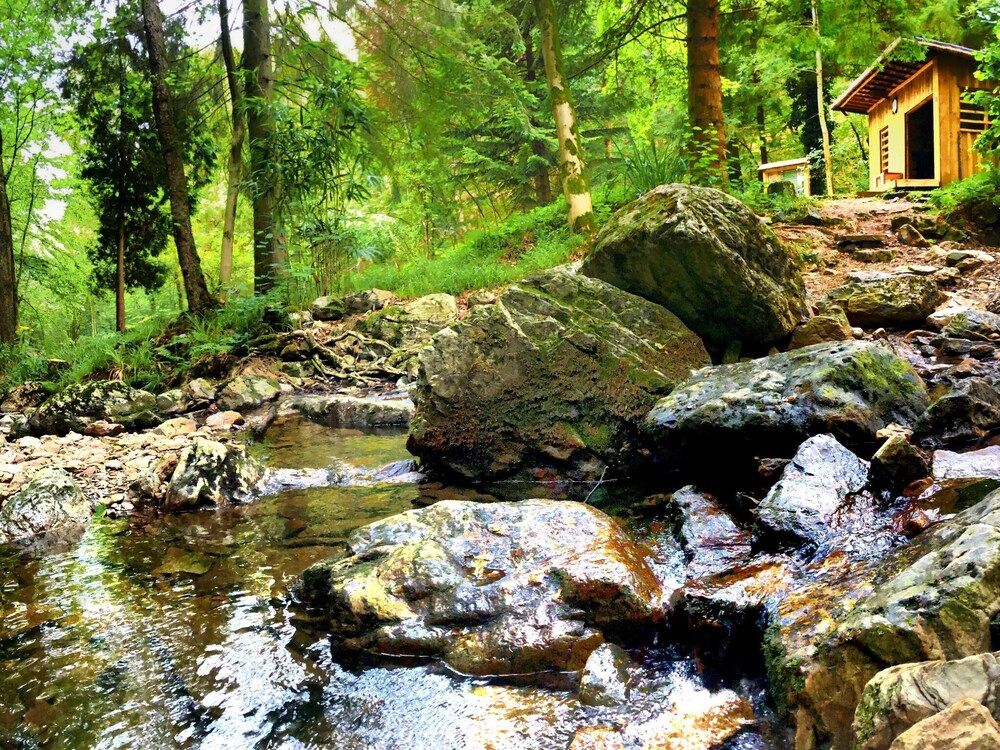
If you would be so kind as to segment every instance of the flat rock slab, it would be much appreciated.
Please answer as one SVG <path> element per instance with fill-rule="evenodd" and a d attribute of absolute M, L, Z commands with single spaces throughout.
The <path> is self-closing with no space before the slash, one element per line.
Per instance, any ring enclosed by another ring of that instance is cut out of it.
<path fill-rule="evenodd" d="M 565 501 L 531 500 L 485 504 L 465 501 L 442 501 L 430 507 L 404 513 L 357 530 L 350 539 L 350 557 L 316 565 L 304 572 L 298 596 L 326 615 L 331 629 L 347 646 L 384 653 L 438 657 L 463 673 L 506 674 L 583 668 L 590 654 L 604 641 L 602 628 L 647 626 L 662 621 L 668 597 L 650 566 L 649 551 L 632 540 L 616 521 L 587 505 Z"/>
<path fill-rule="evenodd" d="M 282 404 L 283 412 L 294 411 L 317 423 L 336 428 L 346 428 L 365 429 L 375 427 L 407 427 L 414 412 L 414 404 L 409 398 L 383 398 L 354 396 L 343 394 L 331 395 L 307 395 L 293 397 Z"/>
<path fill-rule="evenodd" d="M 866 328 L 889 327 L 902 327 L 923 322 L 935 309 L 943 297 L 934 281 L 924 276 L 900 274 L 887 277 L 851 282 L 830 291 L 825 298 L 825 304 L 838 306 L 843 309 L 852 325 Z"/>

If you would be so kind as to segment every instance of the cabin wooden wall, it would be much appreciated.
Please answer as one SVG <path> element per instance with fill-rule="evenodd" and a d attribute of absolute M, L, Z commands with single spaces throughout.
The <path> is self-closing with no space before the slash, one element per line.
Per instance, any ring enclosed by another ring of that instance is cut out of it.
<path fill-rule="evenodd" d="M 880 162 L 879 134 L 883 127 L 889 127 L 889 155 L 887 172 L 906 173 L 905 132 L 905 114 L 919 106 L 934 95 L 934 72 L 936 60 L 932 62 L 896 92 L 899 102 L 898 111 L 894 115 L 891 111 L 891 96 L 875 106 L 869 113 L 869 142 L 870 190 L 884 189 L 876 180 L 881 175 Z M 936 117 L 935 140 L 938 143 L 938 121 Z"/>
<path fill-rule="evenodd" d="M 942 185 L 974 174 L 983 168 L 979 154 L 972 148 L 978 133 L 963 132 L 960 127 L 960 112 L 962 95 L 964 91 L 985 88 L 986 84 L 974 78 L 975 62 L 962 57 L 951 55 L 939 55 L 915 76 L 878 104 L 869 113 L 869 144 L 870 190 L 886 189 L 878 179 L 881 174 L 879 133 L 885 127 L 889 127 L 889 172 L 906 173 L 905 114 L 923 104 L 929 97 L 933 97 L 935 109 L 935 161 L 937 178 L 934 182 Z M 899 106 L 896 114 L 891 113 L 891 97 L 898 96 Z"/>

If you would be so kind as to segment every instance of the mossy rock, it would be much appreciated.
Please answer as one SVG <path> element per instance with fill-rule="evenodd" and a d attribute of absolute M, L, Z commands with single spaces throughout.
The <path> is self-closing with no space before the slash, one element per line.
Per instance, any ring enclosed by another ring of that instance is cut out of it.
<path fill-rule="evenodd" d="M 494 478 L 543 466 L 584 474 L 600 474 L 606 466 L 623 467 L 633 459 L 639 422 L 654 402 L 709 359 L 701 341 L 667 310 L 598 280 L 579 275 L 569 267 L 559 267 L 507 289 L 497 304 L 475 307 L 463 322 L 436 335 L 433 345 L 420 354 L 421 365 L 414 395 L 417 411 L 411 425 L 409 448 L 429 466 L 473 479 Z"/>
<path fill-rule="evenodd" d="M 29 416 L 23 430 L 25 434 L 37 435 L 50 434 L 62 435 L 72 431 L 83 432 L 90 423 L 100 420 L 121 424 L 134 429 L 143 429 L 154 426 L 162 421 L 156 414 L 156 398 L 152 393 L 137 389 L 118 381 L 94 381 L 70 385 L 47 400 Z"/>
<path fill-rule="evenodd" d="M 645 423 L 654 451 L 666 461 L 708 460 L 717 466 L 717 456 L 726 455 L 732 469 L 739 460 L 761 455 L 790 456 L 805 438 L 827 432 L 852 449 L 866 448 L 874 442 L 877 431 L 894 422 L 909 426 L 927 408 L 927 389 L 913 368 L 885 347 L 871 342 L 854 341 L 819 344 L 754 360 L 702 369 L 662 400 L 651 411 Z"/>
<path fill-rule="evenodd" d="M 910 274 L 900 274 L 883 277 L 875 277 L 849 283 L 830 291 L 825 299 L 824 305 L 836 305 L 844 311 L 851 325 L 868 328 L 884 327 L 899 328 L 921 323 L 933 312 L 942 299 L 942 295 L 934 281 L 926 277 Z"/>
<path fill-rule="evenodd" d="M 732 341 L 741 341 L 745 349 L 762 349 L 786 337 L 807 312 L 798 255 L 785 249 L 749 207 L 731 196 L 711 188 L 674 184 L 658 187 L 616 213 L 603 227 L 582 267 L 582 272 L 664 306 L 713 347 L 721 350 Z"/>

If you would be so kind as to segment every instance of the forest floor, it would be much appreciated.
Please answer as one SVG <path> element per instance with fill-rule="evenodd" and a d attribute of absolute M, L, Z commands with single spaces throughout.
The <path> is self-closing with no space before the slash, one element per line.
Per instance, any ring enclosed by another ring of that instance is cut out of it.
<path fill-rule="evenodd" d="M 939 268 L 947 265 L 946 254 L 958 244 L 964 250 L 984 251 L 1000 259 L 997 248 L 985 245 L 973 238 L 957 243 L 932 243 L 928 248 L 904 244 L 891 227 L 892 218 L 902 215 L 919 215 L 925 210 L 922 202 L 905 198 L 886 199 L 875 197 L 856 197 L 826 200 L 818 203 L 814 211 L 825 221 L 823 226 L 793 222 L 775 222 L 772 229 L 786 245 L 799 247 L 808 261 L 805 281 L 809 300 L 818 300 L 829 290 L 845 283 L 852 272 L 862 271 L 895 273 L 908 266 L 932 266 Z M 952 291 L 962 296 L 983 303 L 1000 291 L 1000 262 L 987 262 L 978 268 L 959 273 Z M 837 240 L 845 235 L 874 235 L 882 238 L 885 246 L 895 252 L 891 261 L 867 262 L 856 258 L 838 246 Z"/>

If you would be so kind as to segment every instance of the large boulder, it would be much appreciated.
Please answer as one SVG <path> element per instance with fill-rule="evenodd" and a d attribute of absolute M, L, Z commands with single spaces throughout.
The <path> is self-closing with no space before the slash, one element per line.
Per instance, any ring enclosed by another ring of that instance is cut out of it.
<path fill-rule="evenodd" d="M 331 629 L 346 647 L 373 650 L 379 653 L 439 657 L 459 671 L 479 675 L 582 669 L 591 653 L 604 641 L 602 628 L 627 626 L 633 628 L 661 622 L 667 597 L 651 567 L 650 552 L 633 541 L 617 522 L 592 507 L 577 502 L 538 500 L 490 503 L 447 500 L 357 529 L 349 539 L 350 557 L 313 566 L 304 572 L 298 596 L 325 614 Z"/>
<path fill-rule="evenodd" d="M 888 750 L 896 738 L 915 724 L 946 709 L 952 704 L 963 699 L 971 699 L 988 709 L 986 713 L 1000 715 L 1000 662 L 995 653 L 986 653 L 951 661 L 933 661 L 898 665 L 879 672 L 866 686 L 855 716 L 854 728 L 858 750 Z"/>
<path fill-rule="evenodd" d="M 836 531 L 836 516 L 846 501 L 864 488 L 868 481 L 869 465 L 841 444 L 831 435 L 817 435 L 805 441 L 785 468 L 780 479 L 771 489 L 756 510 L 757 521 L 769 533 L 783 540 L 819 546 Z"/>
<path fill-rule="evenodd" d="M 196 437 L 193 443 L 182 451 L 165 489 L 164 508 L 169 511 L 181 511 L 246 503 L 255 497 L 264 474 L 264 468 L 241 447 Z"/>
<path fill-rule="evenodd" d="M 377 309 L 360 321 L 357 327 L 359 331 L 371 337 L 385 342 L 396 348 L 409 348 L 426 345 L 435 333 L 455 323 L 458 318 L 458 309 L 456 300 L 451 294 L 437 293 L 418 298 L 402 305 L 390 305 Z"/>
<path fill-rule="evenodd" d="M 791 455 L 801 442 L 813 434 L 830 433 L 849 447 L 874 442 L 876 432 L 894 422 L 909 426 L 926 408 L 928 392 L 913 368 L 880 344 L 867 342 L 840 342 L 816 345 L 755 360 L 701 369 L 655 405 L 645 421 L 652 440 L 667 460 L 725 456 L 729 459 L 765 455 Z"/>
<path fill-rule="evenodd" d="M 812 748 L 829 738 L 837 750 L 850 748 L 854 740 L 852 726 L 865 686 L 878 672 L 893 665 L 943 659 L 954 660 L 991 651 L 993 624 L 1000 613 L 1000 490 L 921 535 L 913 543 L 893 551 L 871 570 L 855 575 L 840 575 L 832 587 L 828 581 L 810 592 L 799 592 L 792 598 L 812 612 L 811 619 L 785 621 L 780 617 L 767 632 L 768 671 L 778 704 L 794 715 L 800 748 Z"/>
<path fill-rule="evenodd" d="M 669 311 L 605 283 L 560 267 L 508 288 L 497 304 L 475 307 L 461 324 L 440 333 L 420 357 L 421 367 L 414 395 L 417 411 L 411 424 L 409 449 L 429 464 L 471 478 L 495 477 L 529 468 L 552 466 L 601 473 L 603 466 L 622 463 L 632 447 L 639 422 L 655 401 L 710 359 L 701 341 Z"/>
<path fill-rule="evenodd" d="M 142 429 L 155 426 L 160 420 L 154 412 L 156 408 L 156 398 L 152 393 L 134 388 L 122 382 L 114 381 L 93 381 L 71 385 L 47 400 L 30 415 L 23 429 L 24 434 L 40 436 L 45 434 L 64 435 L 70 432 L 82 432 L 94 421 L 101 420 L 111 423 L 119 423 L 134 429 Z"/>
<path fill-rule="evenodd" d="M 26 543 L 48 533 L 58 534 L 76 531 L 84 527 L 91 517 L 92 509 L 74 478 L 62 469 L 43 469 L 24 488 L 4 501 L 0 507 L 0 543 Z"/>
<path fill-rule="evenodd" d="M 942 300 L 942 296 L 936 284 L 926 277 L 912 274 L 875 276 L 851 282 L 829 292 L 825 301 L 825 305 L 836 305 L 844 311 L 852 325 L 868 328 L 887 327 L 902 327 L 923 322 L 935 309 Z"/>
<path fill-rule="evenodd" d="M 582 272 L 667 307 L 699 335 L 719 349 L 736 340 L 748 348 L 761 348 L 784 338 L 807 313 L 800 269 L 795 255 L 782 247 L 775 236 L 744 203 L 716 189 L 673 184 L 658 187 L 616 213 L 603 227 L 582 267 Z"/>

